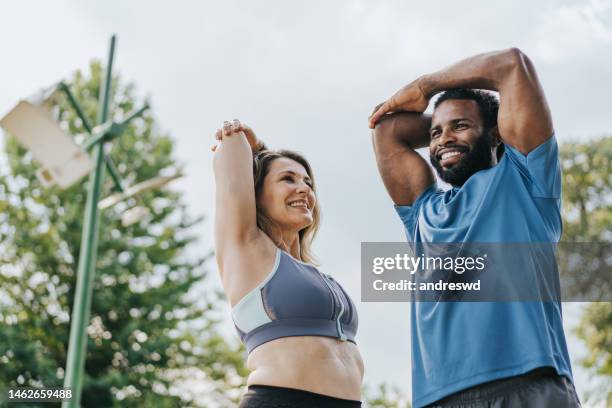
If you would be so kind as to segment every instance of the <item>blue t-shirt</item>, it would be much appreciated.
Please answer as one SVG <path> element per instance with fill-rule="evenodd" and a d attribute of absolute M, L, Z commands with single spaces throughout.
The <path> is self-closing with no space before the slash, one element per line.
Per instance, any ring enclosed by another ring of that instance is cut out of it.
<path fill-rule="evenodd" d="M 558 373 L 572 379 L 570 361 L 562 325 L 561 302 L 415 302 L 411 309 L 413 406 L 418 407 L 429 404 L 458 391 L 490 381 L 522 374 L 538 367 L 547 366 L 554 367 Z M 473 174 L 462 187 L 443 191 L 434 184 L 419 196 L 412 206 L 395 206 L 405 226 L 408 241 L 430 243 L 557 243 L 563 230 L 560 212 L 561 188 L 561 176 L 555 135 L 525 156 L 509 145 L 505 145 L 505 154 L 497 166 Z"/>

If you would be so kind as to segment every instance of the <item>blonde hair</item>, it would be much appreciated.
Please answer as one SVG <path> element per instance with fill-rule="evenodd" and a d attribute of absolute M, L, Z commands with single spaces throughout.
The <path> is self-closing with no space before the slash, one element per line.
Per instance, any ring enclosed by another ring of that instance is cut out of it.
<path fill-rule="evenodd" d="M 307 160 L 300 154 L 294 151 L 288 150 L 263 150 L 254 154 L 253 161 L 253 172 L 256 201 L 257 202 L 263 188 L 265 178 L 269 171 L 271 163 L 275 160 L 284 157 L 293 160 L 303 166 L 311 180 L 313 191 L 316 191 L 311 167 Z M 299 231 L 300 256 L 302 261 L 307 262 L 314 263 L 315 259 L 311 250 L 311 245 L 318 230 L 320 222 L 320 208 L 317 201 L 312 210 L 313 223 Z M 266 215 L 260 206 L 256 204 L 256 208 L 257 226 L 272 239 L 277 246 L 279 246 L 284 243 L 274 241 L 272 233 L 275 229 L 280 229 L 276 223 Z"/>

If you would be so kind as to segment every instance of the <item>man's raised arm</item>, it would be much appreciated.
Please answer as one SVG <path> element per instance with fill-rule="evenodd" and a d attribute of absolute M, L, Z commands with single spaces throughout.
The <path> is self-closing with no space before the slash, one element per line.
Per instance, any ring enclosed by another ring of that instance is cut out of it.
<path fill-rule="evenodd" d="M 430 141 L 429 132 L 431 117 L 421 113 L 400 112 L 386 115 L 376 125 L 372 134 L 372 139 L 378 167 L 385 186 L 391 198 L 396 205 L 411 205 L 422 192 L 433 183 L 435 179 L 432 170 L 425 160 L 417 153 L 415 149 L 428 146 Z"/>
<path fill-rule="evenodd" d="M 514 147 L 525 155 L 547 140 L 553 133 L 551 114 L 543 91 L 532 63 L 526 55 L 516 48 L 473 56 L 432 74 L 425 75 L 401 89 L 381 106 L 370 118 L 371 129 L 387 113 L 398 111 L 412 111 L 423 112 L 427 106 L 423 102 L 442 90 L 457 88 L 471 88 L 498 91 L 500 95 L 500 107 L 498 117 L 498 127 L 500 135 L 504 142 Z M 424 97 L 415 98 L 420 92 Z"/>

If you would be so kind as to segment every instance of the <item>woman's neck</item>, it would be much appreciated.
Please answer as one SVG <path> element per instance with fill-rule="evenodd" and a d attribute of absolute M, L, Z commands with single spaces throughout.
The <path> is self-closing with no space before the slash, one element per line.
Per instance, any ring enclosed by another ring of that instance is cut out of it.
<path fill-rule="evenodd" d="M 279 238 L 276 242 L 277 242 L 281 249 L 289 253 L 293 257 L 298 260 L 302 261 L 301 256 L 301 251 L 299 236 L 299 232 L 283 232 Z"/>

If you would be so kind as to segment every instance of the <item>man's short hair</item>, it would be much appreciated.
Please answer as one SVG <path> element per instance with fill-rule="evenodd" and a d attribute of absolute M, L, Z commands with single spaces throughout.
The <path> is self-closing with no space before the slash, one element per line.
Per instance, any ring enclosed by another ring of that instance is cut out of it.
<path fill-rule="evenodd" d="M 438 97 L 434 104 L 434 110 L 443 102 L 450 99 L 473 100 L 477 103 L 483 122 L 483 127 L 485 132 L 488 132 L 497 125 L 497 120 L 499 108 L 499 102 L 496 96 L 489 92 L 481 90 L 464 88 L 460 88 L 456 89 L 451 89 L 444 92 Z M 497 159 L 500 160 L 504 152 L 504 146 L 502 143 L 497 149 Z"/>

